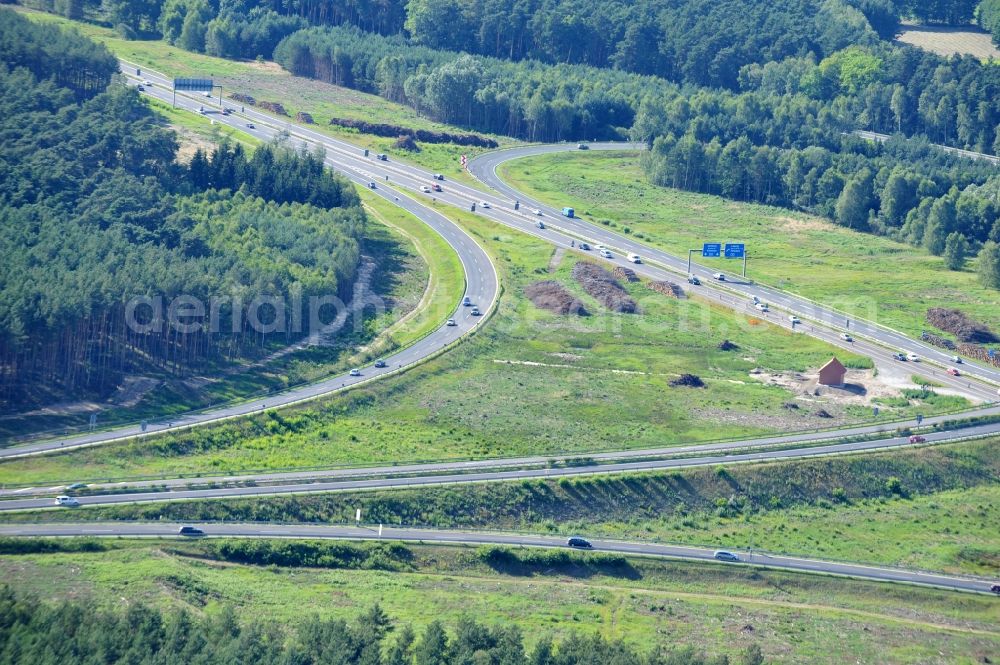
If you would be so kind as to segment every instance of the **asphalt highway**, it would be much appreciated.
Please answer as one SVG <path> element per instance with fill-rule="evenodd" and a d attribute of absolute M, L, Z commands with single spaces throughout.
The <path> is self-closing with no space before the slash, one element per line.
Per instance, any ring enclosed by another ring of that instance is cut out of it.
<path fill-rule="evenodd" d="M 930 144 L 934 147 L 946 152 L 959 155 L 970 159 L 979 160 L 984 160 L 996 164 L 1000 164 L 1000 157 L 983 153 L 977 152 L 936 144 Z M 857 130 L 852 133 L 862 138 L 881 143 L 887 141 L 892 137 L 891 135 L 861 130 Z"/>
<path fill-rule="evenodd" d="M 689 457 L 695 455 L 721 454 L 802 444 L 814 445 L 850 437 L 880 436 L 883 446 L 898 447 L 908 444 L 901 437 L 891 437 L 896 428 L 916 425 L 912 421 L 859 426 L 827 431 L 808 431 L 770 437 L 670 447 L 619 450 L 584 454 L 575 453 L 435 462 L 255 473 L 195 477 L 138 479 L 109 482 L 93 482 L 81 476 L 76 482 L 87 481 L 87 493 L 135 492 L 152 490 L 167 491 L 185 490 L 196 486 L 244 484 L 248 483 L 265 484 L 310 483 L 327 479 L 365 478 L 416 475 L 464 474 L 469 472 L 524 467 L 537 467 L 579 462 L 581 458 L 603 465 L 611 462 L 644 459 Z M 10 486 L 0 489 L 0 509 L 4 499 L 49 496 L 69 491 L 66 484 L 51 486 Z M 946 422 L 955 416 L 942 415 L 925 418 L 922 423 L 925 428 Z M 1000 424 L 983 426 L 976 434 L 1000 432 Z M 946 441 L 945 433 L 933 433 L 928 436 L 930 442 Z M 981 410 L 980 415 L 1000 415 L 1000 406 Z M 970 430 L 956 432 L 954 436 L 963 436 Z"/>
<path fill-rule="evenodd" d="M 691 271 L 702 282 L 701 286 L 684 285 L 702 296 L 708 291 L 722 289 L 740 302 L 745 310 L 759 316 L 750 306 L 753 296 L 782 312 L 778 323 L 791 328 L 788 316 L 794 314 L 804 321 L 795 327 L 842 347 L 867 351 L 859 346 L 866 341 L 875 342 L 888 360 L 894 352 L 915 353 L 921 358 L 921 363 L 912 363 L 914 373 L 930 375 L 933 379 L 986 401 L 997 401 L 1000 369 L 972 361 L 965 361 L 961 367 L 962 377 L 949 377 L 942 369 L 954 366 L 952 353 L 910 338 L 904 334 L 876 323 L 852 317 L 803 297 L 753 282 L 727 271 L 724 284 L 713 278 L 715 271 L 694 262 Z M 647 266 L 651 263 L 668 268 L 673 279 L 688 277 L 687 258 L 649 247 L 629 237 L 583 219 L 562 217 L 561 211 L 530 198 L 503 181 L 496 171 L 505 162 L 530 156 L 578 150 L 575 145 L 556 144 L 520 147 L 486 153 L 470 160 L 469 169 L 478 179 L 504 196 L 519 201 L 528 207 L 542 210 L 552 221 L 551 226 L 561 228 L 593 245 L 602 244 L 616 252 L 615 264 L 627 265 L 642 273 L 641 266 L 629 264 L 625 257 L 628 253 L 637 253 Z M 626 143 L 594 143 L 589 146 L 591 150 L 636 150 L 643 146 Z M 856 340 L 852 343 L 840 339 L 840 333 L 847 333 Z M 975 389 L 974 378 L 990 382 Z M 926 360 L 935 363 L 941 368 L 928 368 Z M 822 327 L 831 335 L 813 334 L 819 332 Z M 751 262 L 753 247 L 747 249 Z M 705 238 L 720 241 L 735 239 Z M 775 324 L 775 316 L 768 319 Z"/>
<path fill-rule="evenodd" d="M 144 428 L 139 424 L 108 430 L 34 442 L 23 445 L 0 449 L 0 458 L 10 458 L 82 447 L 140 436 L 161 433 L 252 414 L 325 395 L 361 384 L 416 364 L 448 347 L 480 324 L 493 307 L 499 294 L 499 280 L 489 256 L 468 234 L 444 216 L 413 198 L 398 195 L 389 187 L 376 187 L 375 193 L 413 214 L 442 236 L 457 252 L 465 270 L 466 290 L 461 294 L 454 294 L 456 304 L 466 294 L 485 316 L 471 316 L 471 307 L 457 306 L 453 315 L 457 326 L 444 326 L 399 352 L 385 357 L 386 368 L 377 368 L 372 364 L 361 369 L 361 376 L 340 375 L 255 401 L 149 422 Z M 366 185 L 374 178 L 371 168 L 374 159 L 365 160 L 357 148 L 351 147 L 355 160 L 335 159 L 336 152 L 327 156 L 327 164 L 354 182 Z M 260 123 L 250 130 L 245 119 L 214 112 L 212 120 L 238 127 L 265 141 L 275 138 L 284 130 L 273 125 L 274 119 L 261 115 Z M 154 82 L 145 93 L 170 103 L 172 96 L 166 79 L 147 71 L 141 78 Z M 198 99 L 191 95 L 177 95 L 177 106 L 196 113 L 210 102 L 207 98 Z M 311 143 L 292 137 L 291 143 L 311 147 Z"/>
<path fill-rule="evenodd" d="M 382 490 L 440 485 L 540 479 L 611 473 L 631 473 L 660 471 L 698 466 L 763 462 L 885 450 L 910 445 L 906 436 L 878 440 L 824 444 L 800 447 L 758 450 L 728 454 L 724 452 L 671 459 L 643 459 L 610 463 L 596 466 L 588 465 L 580 466 L 476 470 L 464 472 L 426 473 L 402 476 L 332 480 L 323 480 L 275 485 L 258 485 L 193 489 L 176 486 L 172 489 L 87 495 L 77 497 L 80 507 L 152 502 L 270 496 L 333 492 Z M 927 442 L 938 443 L 985 436 L 996 433 L 998 425 L 990 424 L 949 432 L 927 433 Z M 55 508 L 55 500 L 49 496 L 0 500 L 0 512 Z"/>
<path fill-rule="evenodd" d="M 592 546 L 591 551 L 629 555 L 711 562 L 726 566 L 752 566 L 801 572 L 842 576 L 873 581 L 903 583 L 967 592 L 990 593 L 991 581 L 979 579 L 886 567 L 777 555 L 759 551 L 735 551 L 740 562 L 720 562 L 714 558 L 715 550 L 699 547 L 588 539 Z M 202 529 L 206 537 L 294 538 L 397 541 L 444 544 L 497 545 L 519 547 L 565 548 L 567 539 L 552 536 L 371 526 L 281 525 L 250 523 L 210 523 L 189 525 Z M 181 524 L 161 523 L 88 523 L 90 524 L 0 525 L 0 535 L 11 537 L 177 537 Z"/>
<path fill-rule="evenodd" d="M 616 256 L 609 263 L 630 267 L 652 279 L 677 279 L 677 272 L 686 274 L 686 261 L 580 219 L 565 219 L 555 209 L 531 201 L 502 182 L 494 173 L 497 165 L 519 156 L 574 149 L 566 145 L 535 146 L 485 154 L 469 163 L 471 172 L 497 191 L 491 195 L 462 183 L 442 182 L 444 192 L 421 192 L 434 182 L 432 173 L 411 165 L 377 160 L 374 155 L 365 156 L 360 148 L 324 135 L 306 126 L 295 125 L 251 108 L 236 108 L 238 103 L 225 101 L 224 106 L 237 109 L 225 116 L 217 99 L 193 94 L 177 94 L 176 105 L 194 113 L 203 113 L 217 123 L 226 124 L 266 141 L 281 135 L 293 146 L 325 148 L 327 164 L 354 181 L 408 210 L 440 233 L 456 250 L 464 263 L 468 283 L 467 293 L 485 312 L 495 301 L 498 292 L 497 276 L 487 254 L 467 234 L 427 204 L 440 202 L 469 209 L 475 204 L 479 214 L 553 244 L 566 247 L 583 238 L 594 244 L 603 243 L 623 254 L 632 250 L 643 257 L 644 264 L 629 264 L 622 256 Z M 696 265 L 694 272 L 703 278 L 703 286 L 693 288 L 698 296 L 886 362 L 895 350 L 913 350 L 940 364 L 914 363 L 912 370 L 978 402 L 996 402 L 996 387 L 944 373 L 951 358 L 902 334 L 862 321 L 851 322 L 851 333 L 857 336 L 850 342 L 840 339 L 838 324 L 843 316 L 796 296 L 733 278 L 724 284 L 712 283 L 709 270 Z M 92 433 L 56 438 L 0 449 L 0 458 L 39 454 L 195 426 L 253 413 L 336 392 L 411 365 L 446 348 L 463 333 L 470 331 L 479 321 L 468 315 L 468 308 L 457 307 L 456 328 L 443 328 L 387 359 L 388 368 L 365 367 L 361 377 L 340 376 L 268 397 L 265 399 L 148 423 L 145 430 L 137 425 Z M 153 83 L 144 93 L 169 102 L 172 96 L 169 79 L 144 69 L 141 78 L 136 78 L 134 65 L 122 62 L 123 72 L 132 75 L 133 83 L 145 78 Z M 786 312 L 759 313 L 752 308 L 750 298 L 755 295 L 776 308 L 796 313 L 806 320 L 793 328 Z M 967 364 L 964 369 L 1000 382 L 1000 370 Z M 593 144 L 592 149 L 639 148 L 632 144 Z M 533 207 L 543 212 L 541 217 L 533 213 Z"/>

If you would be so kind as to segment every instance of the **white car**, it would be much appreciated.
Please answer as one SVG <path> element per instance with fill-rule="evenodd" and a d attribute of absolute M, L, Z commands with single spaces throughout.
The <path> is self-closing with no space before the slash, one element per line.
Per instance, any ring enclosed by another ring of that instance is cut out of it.
<path fill-rule="evenodd" d="M 628 256 L 628 260 L 633 263 L 638 264 L 642 263 L 641 258 L 638 254 L 630 253 Z"/>
<path fill-rule="evenodd" d="M 725 275 L 722 273 L 713 273 L 713 278 L 719 281 L 725 281 Z"/>
<path fill-rule="evenodd" d="M 206 98 L 212 98 L 213 96 L 211 92 L 206 91 L 206 92 L 203 93 Z"/>
<path fill-rule="evenodd" d="M 919 362 L 920 358 L 917 353 L 912 353 L 912 352 L 907 354 L 907 359 L 912 362 Z"/>
<path fill-rule="evenodd" d="M 789 318 L 790 323 L 794 325 L 797 324 L 801 323 L 801 321 L 797 316 L 793 315 L 792 314 Z"/>
<path fill-rule="evenodd" d="M 351 377 L 357 377 L 361 376 L 361 373 L 359 369 L 352 369 L 349 373 Z"/>
<path fill-rule="evenodd" d="M 486 209 L 490 209 L 491 207 L 490 203 L 486 201 L 481 201 L 479 204 L 480 207 Z"/>
<path fill-rule="evenodd" d="M 65 495 L 61 495 L 56 497 L 55 504 L 61 506 L 75 507 L 80 505 L 79 501 L 74 497 L 69 496 Z"/>
<path fill-rule="evenodd" d="M 146 86 L 147 87 L 152 87 L 153 85 L 153 83 L 149 80 L 143 80 L 142 85 Z"/>
<path fill-rule="evenodd" d="M 423 185 L 425 186 L 421 186 L 421 192 L 425 193 L 429 193 L 431 192 L 431 188 L 429 186 Z"/>
<path fill-rule="evenodd" d="M 543 211 L 540 209 L 535 209 L 533 213 L 537 216 L 543 216 Z"/>
<path fill-rule="evenodd" d="M 845 332 L 840 334 L 840 338 L 844 341 L 851 342 L 853 342 L 853 337 L 849 334 Z"/>
<path fill-rule="evenodd" d="M 956 355 L 951 357 L 952 362 L 956 364 L 962 364 L 963 362 L 962 358 Z"/>
<path fill-rule="evenodd" d="M 768 312 L 769 308 L 767 304 L 759 302 L 755 304 L 755 308 L 760 311 L 763 312 Z"/>
<path fill-rule="evenodd" d="M 446 325 L 446 326 L 451 327 L 457 326 L 455 319 L 451 318 L 447 320 Z"/>
<path fill-rule="evenodd" d="M 609 258 L 613 258 L 613 254 L 609 250 L 605 248 L 606 249 L 601 249 L 599 253 L 601 257 L 611 259 Z"/>

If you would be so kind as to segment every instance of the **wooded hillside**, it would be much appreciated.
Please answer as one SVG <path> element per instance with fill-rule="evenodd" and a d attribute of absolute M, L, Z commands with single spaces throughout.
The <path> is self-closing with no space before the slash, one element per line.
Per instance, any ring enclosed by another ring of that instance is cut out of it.
<path fill-rule="evenodd" d="M 101 394 L 116 387 L 126 373 L 152 370 L 184 374 L 207 362 L 258 354 L 273 341 L 289 341 L 310 331 L 291 329 L 291 309 L 280 313 L 286 320 L 265 335 L 254 332 L 245 316 L 255 297 L 302 298 L 347 294 L 357 266 L 364 217 L 352 187 L 324 170 L 322 157 L 265 145 L 250 157 L 238 148 L 222 146 L 209 156 L 198 154 L 189 168 L 174 163 L 177 140 L 131 89 L 111 84 L 106 62 L 115 62 L 107 51 L 74 34 L 34 24 L 10 11 L 0 11 L 0 35 L 28 34 L 29 40 L 2 40 L 5 56 L 21 67 L 0 64 L 0 289 L 0 399 L 9 405 L 50 395 Z M 164 311 L 179 294 L 208 302 L 212 297 L 229 299 L 218 311 L 220 333 L 172 330 L 171 326 L 129 327 L 128 318 L 148 324 L 153 305 L 129 309 L 135 298 L 161 299 Z M 50 68 L 103 73 L 105 93 L 92 90 L 96 78 L 75 76 L 64 86 Z"/>

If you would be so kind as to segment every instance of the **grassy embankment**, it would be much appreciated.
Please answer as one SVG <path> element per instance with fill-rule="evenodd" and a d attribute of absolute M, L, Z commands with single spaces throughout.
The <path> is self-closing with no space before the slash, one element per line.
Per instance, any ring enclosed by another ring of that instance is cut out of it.
<path fill-rule="evenodd" d="M 249 94 L 259 101 L 279 101 L 293 118 L 299 111 L 311 114 L 315 122 L 315 129 L 373 151 L 391 153 L 393 158 L 410 161 L 468 184 L 479 184 L 460 167 L 459 159 L 462 154 L 472 156 L 483 151 L 479 148 L 449 144 L 420 143 L 420 152 L 405 152 L 392 148 L 396 138 L 382 138 L 328 125 L 330 118 L 337 117 L 439 132 L 470 133 L 466 130 L 428 120 L 409 107 L 369 94 L 291 75 L 275 63 L 267 61 L 234 61 L 186 51 L 159 40 L 124 40 L 111 29 L 43 13 L 27 11 L 26 15 L 35 20 L 52 22 L 74 27 L 90 38 L 105 45 L 118 57 L 173 77 L 210 77 L 223 86 L 224 96 L 234 92 Z M 516 143 L 507 137 L 490 136 L 504 146 Z"/>
<path fill-rule="evenodd" d="M 749 256 L 748 275 L 755 280 L 794 292 L 861 318 L 889 325 L 914 336 L 929 328 L 924 319 L 929 307 L 956 307 L 1000 331 L 1000 293 L 979 286 L 972 264 L 963 271 L 948 271 L 941 258 L 930 255 L 921 249 L 841 227 L 820 218 L 775 207 L 738 203 L 718 197 L 653 186 L 644 178 L 638 153 L 610 153 L 594 151 L 533 157 L 507 163 L 500 172 L 503 178 L 528 195 L 556 206 L 573 205 L 579 214 L 594 221 L 608 220 L 619 233 L 626 230 L 644 241 L 682 256 L 703 242 L 745 242 Z M 699 259 L 704 265 L 723 270 L 736 270 L 738 262 L 721 259 Z"/>
<path fill-rule="evenodd" d="M 223 604 L 232 605 L 242 621 L 297 621 L 314 615 L 349 619 L 378 602 L 393 621 L 422 627 L 435 617 L 450 625 L 463 615 L 488 623 L 513 623 L 521 628 L 529 645 L 547 634 L 557 639 L 572 631 L 595 632 L 645 648 L 691 645 L 707 651 L 737 654 L 747 645 L 758 642 L 769 662 L 841 663 L 848 659 L 864 662 L 922 663 L 974 663 L 1000 649 L 996 599 L 930 590 L 714 565 L 569 554 L 561 558 L 529 550 L 515 550 L 513 557 L 465 547 L 316 545 L 318 550 L 334 547 L 349 567 L 340 569 L 241 565 L 218 559 L 223 542 L 131 541 L 98 541 L 98 551 L 80 551 L 66 540 L 54 544 L 72 551 L 0 555 L 0 569 L 5 580 L 17 580 L 18 588 L 53 601 L 69 598 L 89 599 L 104 607 L 118 609 L 122 597 L 163 607 L 184 607 L 195 613 L 214 612 Z M 288 548 L 289 541 L 274 541 L 272 548 Z M 0 545 L 7 552 L 12 544 L 5 540 Z"/>
<path fill-rule="evenodd" d="M 583 257 L 554 250 L 526 236 L 467 213 L 450 210 L 495 258 L 505 290 L 497 316 L 478 334 L 449 353 L 403 375 L 312 404 L 197 431 L 1 464 L 0 483 L 33 483 L 243 470 L 547 453 L 580 453 L 602 449 L 650 447 L 830 426 L 870 419 L 870 408 L 798 399 L 789 390 L 754 379 L 750 372 L 757 367 L 772 371 L 804 371 L 824 363 L 834 351 L 825 344 L 694 300 L 677 300 L 653 293 L 640 283 L 627 286 L 642 308 L 641 315 L 610 314 L 571 279 L 572 265 Z M 524 286 L 541 279 L 557 279 L 582 300 L 592 317 L 561 317 L 535 308 L 522 294 Z M 963 400 L 930 395 L 883 405 L 881 421 L 961 405 Z M 683 372 L 703 377 L 706 389 L 676 388 L 669 384 Z M 739 349 L 725 352 L 716 347 L 725 338 L 738 339 Z M 865 365 L 865 358 L 840 355 L 847 363 Z"/>
<path fill-rule="evenodd" d="M 1000 462 L 996 440 L 859 456 L 682 470 L 670 473 L 599 476 L 568 479 L 290 497 L 176 502 L 4 514 L 0 519 L 7 522 L 98 520 L 262 521 L 350 523 L 359 507 L 368 522 L 433 527 L 499 529 L 599 536 L 744 549 L 751 546 L 770 551 L 990 576 L 1000 567 L 1000 544 L 994 528 L 1000 515 Z"/>

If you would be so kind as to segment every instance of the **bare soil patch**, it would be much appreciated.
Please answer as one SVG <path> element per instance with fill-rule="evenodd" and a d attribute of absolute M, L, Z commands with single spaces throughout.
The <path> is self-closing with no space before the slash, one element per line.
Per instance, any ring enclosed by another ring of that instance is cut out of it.
<path fill-rule="evenodd" d="M 795 395 L 795 399 L 800 405 L 809 404 L 814 405 L 810 410 L 816 414 L 823 410 L 834 416 L 844 407 L 852 405 L 870 405 L 875 398 L 897 397 L 901 395 L 900 389 L 904 387 L 916 387 L 911 384 L 904 386 L 886 383 L 871 370 L 848 370 L 843 387 L 824 386 L 818 383 L 818 371 L 808 373 L 790 372 L 769 373 L 761 370 L 753 370 L 750 374 L 751 378 L 769 384 L 784 387 Z"/>
<path fill-rule="evenodd" d="M 972 26 L 958 27 L 904 25 L 905 31 L 898 36 L 897 40 L 943 56 L 949 56 L 955 54 L 967 54 L 982 59 L 1000 59 L 1000 50 L 993 44 L 989 33 Z"/>

